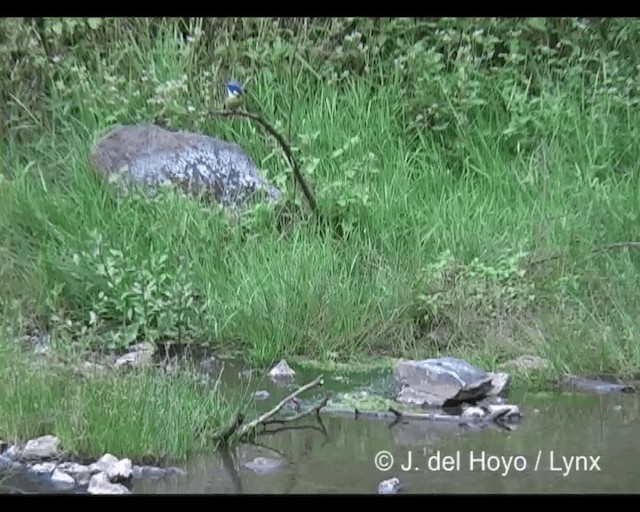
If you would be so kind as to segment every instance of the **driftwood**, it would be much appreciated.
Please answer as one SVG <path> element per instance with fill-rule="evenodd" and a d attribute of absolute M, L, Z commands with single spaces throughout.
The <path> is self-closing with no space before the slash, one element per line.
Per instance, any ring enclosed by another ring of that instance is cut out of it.
<path fill-rule="evenodd" d="M 493 405 L 482 409 L 485 414 L 481 416 L 471 416 L 455 415 L 431 412 L 400 411 L 391 406 L 385 411 L 362 411 L 356 408 L 343 409 L 333 408 L 325 409 L 323 412 L 330 414 L 359 417 L 367 417 L 379 419 L 389 419 L 397 421 L 402 420 L 409 420 L 432 421 L 446 422 L 458 425 L 471 425 L 494 424 L 507 430 L 512 430 L 512 426 L 509 421 L 512 417 L 520 417 L 520 413 L 517 406 L 509 405 Z"/>
<path fill-rule="evenodd" d="M 294 422 L 313 414 L 319 414 L 320 410 L 327 405 L 329 397 L 325 395 L 320 402 L 308 410 L 289 417 L 281 418 L 275 418 L 276 414 L 288 403 L 295 400 L 297 396 L 313 388 L 325 384 L 322 375 L 312 381 L 300 387 L 280 401 L 277 405 L 254 420 L 247 422 L 242 414 L 238 414 L 231 424 L 213 438 L 225 444 L 233 435 L 242 438 L 253 432 L 260 426 L 265 427 L 271 424 L 282 424 Z"/>

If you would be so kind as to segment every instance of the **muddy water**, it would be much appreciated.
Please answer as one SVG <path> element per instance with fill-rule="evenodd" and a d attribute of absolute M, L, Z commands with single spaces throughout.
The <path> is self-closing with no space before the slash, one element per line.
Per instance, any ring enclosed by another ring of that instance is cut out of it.
<path fill-rule="evenodd" d="M 636 394 L 594 395 L 581 393 L 513 393 L 508 402 L 520 405 L 524 418 L 514 431 L 462 428 L 454 425 L 421 421 L 397 423 L 363 418 L 358 419 L 321 415 L 321 421 L 307 417 L 291 428 L 271 426 L 272 431 L 258 437 L 255 445 L 243 445 L 230 454 L 204 454 L 180 465 L 188 472 L 188 476 L 158 481 L 135 481 L 132 489 L 134 493 L 211 493 L 284 494 L 375 493 L 379 482 L 394 477 L 400 478 L 403 493 L 632 493 L 640 490 L 638 462 L 640 455 L 640 397 Z M 386 386 L 379 376 L 371 375 L 363 379 L 325 378 L 330 390 L 351 390 L 363 386 L 381 389 Z M 1 492 L 53 492 L 52 488 L 15 476 Z M 263 381 L 254 385 L 271 393 L 269 400 L 256 402 L 257 412 L 273 405 L 292 389 L 268 384 Z M 259 457 L 271 459 L 277 466 L 260 471 L 244 466 Z M 297 384 L 309 382 L 316 374 L 299 375 Z M 229 385 L 238 386 L 233 368 Z"/>
<path fill-rule="evenodd" d="M 171 481 L 135 483 L 134 493 L 375 493 L 380 480 L 399 477 L 403 493 L 627 493 L 640 491 L 640 475 L 637 462 L 640 458 L 640 402 L 638 395 L 538 394 L 521 393 L 510 396 L 510 402 L 519 404 L 525 416 L 515 431 L 464 428 L 439 423 L 414 421 L 394 424 L 388 421 L 321 416 L 320 422 L 311 417 L 301 420 L 296 428 L 261 435 L 254 446 L 243 446 L 226 456 L 210 454 L 194 458 L 185 467 L 189 477 Z M 280 466 L 269 471 L 257 472 L 243 465 L 258 457 L 265 457 L 279 461 Z M 272 393 L 271 403 L 286 391 L 266 386 Z M 328 380 L 328 387 L 348 387 L 353 384 Z"/>

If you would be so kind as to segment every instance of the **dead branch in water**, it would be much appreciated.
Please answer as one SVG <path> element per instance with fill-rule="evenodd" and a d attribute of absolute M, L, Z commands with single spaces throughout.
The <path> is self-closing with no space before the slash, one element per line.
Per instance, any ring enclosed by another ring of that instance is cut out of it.
<path fill-rule="evenodd" d="M 245 417 L 242 413 L 238 413 L 234 419 L 230 422 L 228 426 L 224 427 L 221 431 L 214 436 L 214 440 L 218 440 L 223 444 L 221 445 L 226 445 L 229 438 L 243 425 Z"/>
<path fill-rule="evenodd" d="M 275 419 L 274 416 L 288 403 L 304 392 L 317 386 L 324 386 L 323 375 L 302 386 L 281 400 L 277 405 L 254 420 L 247 422 L 244 421 L 244 416 L 240 414 L 226 427 L 217 435 L 214 436 L 214 440 L 217 440 L 226 445 L 230 437 L 235 436 L 241 438 L 252 432 L 259 426 L 265 426 L 271 424 L 281 424 L 293 422 L 315 413 L 318 415 L 320 410 L 327 404 L 329 397 L 325 396 L 321 401 L 309 410 L 284 419 Z"/>
<path fill-rule="evenodd" d="M 237 433 L 240 437 L 244 436 L 254 430 L 260 425 L 264 426 L 270 423 L 283 423 L 285 420 L 274 420 L 273 417 L 290 401 L 306 391 L 313 388 L 324 384 L 322 375 L 312 381 L 302 386 L 281 400 L 278 404 L 268 411 L 257 418 L 247 423 L 240 426 Z M 320 407 L 315 407 L 305 412 L 296 415 L 294 418 L 298 420 L 320 410 L 329 398 L 325 397 L 320 404 Z"/>
<path fill-rule="evenodd" d="M 486 410 L 487 415 L 478 417 L 465 417 L 458 415 L 452 415 L 432 413 L 425 413 L 403 412 L 391 407 L 387 410 L 395 415 L 396 420 L 403 419 L 410 419 L 440 421 L 453 422 L 466 425 L 495 423 L 495 424 L 508 430 L 512 428 L 505 422 L 510 415 L 515 414 L 519 414 L 517 407 L 508 405 L 492 407 Z"/>
<path fill-rule="evenodd" d="M 304 417 L 309 416 L 315 412 L 318 416 L 320 411 L 320 410 L 326 406 L 329 400 L 329 396 L 325 396 L 319 403 L 313 406 L 310 410 L 302 412 L 293 416 L 279 419 L 270 419 L 263 423 L 263 425 L 274 424 L 283 424 L 287 423 L 294 422 Z"/>

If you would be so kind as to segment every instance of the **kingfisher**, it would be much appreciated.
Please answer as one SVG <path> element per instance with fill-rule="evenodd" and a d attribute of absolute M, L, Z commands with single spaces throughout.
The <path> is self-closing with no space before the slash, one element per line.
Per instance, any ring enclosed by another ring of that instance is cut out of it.
<path fill-rule="evenodd" d="M 244 92 L 243 88 L 241 84 L 235 81 L 231 80 L 231 81 L 226 82 L 226 96 L 224 104 L 226 108 L 230 110 L 234 110 L 238 108 L 242 105 L 244 97 Z"/>

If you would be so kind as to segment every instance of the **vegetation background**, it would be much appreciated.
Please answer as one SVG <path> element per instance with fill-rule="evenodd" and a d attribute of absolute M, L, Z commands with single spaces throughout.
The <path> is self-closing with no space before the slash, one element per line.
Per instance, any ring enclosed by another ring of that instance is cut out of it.
<path fill-rule="evenodd" d="M 457 355 L 488 368 L 520 354 L 536 354 L 552 360 L 554 371 L 634 373 L 640 360 L 637 234 L 639 189 L 638 89 L 640 21 L 620 18 L 441 18 L 437 19 L 385 18 L 169 18 L 5 18 L 0 21 L 0 131 L 0 303 L 7 337 L 47 331 L 56 346 L 120 349 L 138 340 L 206 344 L 221 350 L 238 350 L 256 364 L 294 355 L 330 363 L 382 355 L 413 357 Z M 280 210 L 258 205 L 234 223 L 192 201 L 168 194 L 154 201 L 141 197 L 117 198 L 94 174 L 86 157 L 93 142 L 111 125 L 142 122 L 202 132 L 239 143 L 277 185 L 289 191 L 290 222 L 282 231 Z M 339 240 L 316 227 L 293 188 L 279 147 L 248 120 L 215 118 L 208 113 L 222 104 L 222 84 L 230 77 L 247 84 L 249 110 L 258 111 L 289 136 L 323 212 L 340 224 L 346 236 Z"/>

